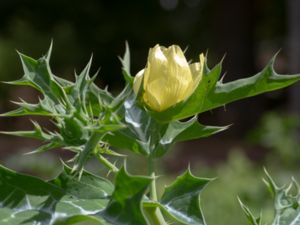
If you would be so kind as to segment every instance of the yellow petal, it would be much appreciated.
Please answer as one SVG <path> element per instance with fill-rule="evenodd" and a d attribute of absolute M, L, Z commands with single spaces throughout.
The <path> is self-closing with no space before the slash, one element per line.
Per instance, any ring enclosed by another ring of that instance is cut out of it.
<path fill-rule="evenodd" d="M 156 79 L 160 79 L 160 78 L 166 69 L 167 65 L 167 59 L 164 54 L 159 45 L 154 46 L 156 47 L 150 49 L 149 52 L 148 57 L 148 61 L 145 70 L 144 85 Z M 151 76 L 149 76 L 149 72 L 151 69 Z M 147 73 L 146 70 L 149 70 Z"/>
<path fill-rule="evenodd" d="M 144 99 L 147 104 L 153 109 L 156 111 L 162 111 L 170 107 L 178 102 L 181 96 L 179 91 L 176 91 L 176 89 L 179 89 L 179 85 L 180 85 L 178 80 L 175 80 L 171 82 L 165 79 L 161 79 L 163 80 L 156 80 L 148 84 L 144 93 Z"/>
<path fill-rule="evenodd" d="M 173 45 L 167 48 L 157 45 L 152 48 L 149 51 L 147 64 L 144 70 L 139 72 L 136 76 L 134 82 L 134 92 L 138 93 L 143 79 L 143 86 L 144 90 L 143 97 L 144 102 L 153 110 L 158 111 L 162 111 L 178 103 L 187 99 L 194 91 L 201 80 L 203 71 L 204 61 L 205 59 L 203 54 L 199 55 L 200 62 L 189 65 L 185 57 L 183 52 L 179 46 Z"/>
<path fill-rule="evenodd" d="M 200 62 L 195 63 L 191 64 L 190 65 L 190 69 L 192 74 L 193 80 L 193 81 L 190 85 L 188 93 L 188 96 L 192 95 L 192 94 L 198 86 L 201 81 L 203 76 L 203 72 L 205 60 L 205 58 L 203 54 L 200 54 L 199 59 L 200 57 Z"/>

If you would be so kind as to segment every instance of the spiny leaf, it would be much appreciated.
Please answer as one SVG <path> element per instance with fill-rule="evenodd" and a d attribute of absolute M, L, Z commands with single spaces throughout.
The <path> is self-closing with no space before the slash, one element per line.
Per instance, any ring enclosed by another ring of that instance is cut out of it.
<path fill-rule="evenodd" d="M 261 225 L 261 216 L 257 218 L 253 217 L 255 216 L 253 215 L 248 207 L 242 203 L 242 202 L 238 197 L 238 200 L 247 218 L 250 225 Z"/>
<path fill-rule="evenodd" d="M 96 148 L 100 139 L 94 140 L 93 135 L 103 137 L 106 133 L 115 131 L 124 127 L 119 121 L 110 107 L 113 97 L 107 90 L 103 90 L 97 87 L 94 83 L 97 73 L 92 77 L 89 75 L 92 62 L 92 57 L 87 65 L 79 75 L 75 75 L 75 82 L 67 81 L 52 74 L 49 63 L 52 49 L 52 42 L 48 52 L 44 57 L 36 60 L 23 54 L 19 53 L 23 65 L 24 75 L 20 80 L 9 82 L 16 85 L 28 85 L 33 87 L 40 91 L 44 96 L 35 104 L 28 103 L 22 100 L 16 103 L 20 108 L 1 115 L 4 116 L 15 116 L 36 115 L 49 116 L 58 130 L 54 133 L 46 133 L 37 127 L 32 131 L 28 131 L 6 132 L 6 134 L 16 135 L 24 137 L 35 138 L 39 139 L 45 142 L 43 145 L 31 153 L 42 152 L 53 148 L 60 147 L 71 150 L 77 153 L 76 157 L 76 162 L 73 169 L 78 172 L 82 171 L 84 164 Z"/>
<path fill-rule="evenodd" d="M 99 212 L 105 208 L 108 201 L 108 196 L 112 194 L 113 186 L 110 182 L 103 178 L 98 177 L 84 171 L 82 175 L 82 179 L 80 182 L 70 174 L 70 169 L 65 167 L 63 172 L 57 178 L 50 182 L 46 182 L 34 177 L 17 173 L 1 166 L 0 167 L 0 225 L 17 225 L 22 224 L 27 225 L 38 224 L 42 225 L 67 224 L 74 224 L 79 221 L 84 221 L 88 220 L 97 221 L 97 224 L 110 225 L 99 216 L 95 217 L 95 213 Z"/>
<path fill-rule="evenodd" d="M 85 103 L 87 92 L 89 91 L 89 87 L 93 81 L 90 77 L 90 75 L 89 74 L 92 62 L 92 56 L 86 66 L 78 76 L 76 74 L 75 76 L 76 80 L 74 85 L 72 89 L 72 94 L 74 98 L 75 104 L 80 105 L 86 105 L 86 101 Z"/>
<path fill-rule="evenodd" d="M 6 113 L 0 114 L 0 116 L 5 117 L 28 116 L 27 115 L 47 116 L 53 116 L 53 114 L 54 106 L 52 105 L 50 106 L 49 102 L 44 99 L 45 100 L 40 100 L 39 103 L 35 104 L 28 103 L 23 100 L 22 100 L 19 102 L 12 102 L 15 104 L 19 106 L 19 108 Z"/>
<path fill-rule="evenodd" d="M 215 86 L 220 76 L 221 72 L 221 63 L 219 63 L 210 71 L 205 63 L 205 68 L 204 73 L 200 82 L 194 92 L 186 101 L 178 103 L 178 104 L 164 111 L 159 113 L 153 111 L 153 115 L 157 118 L 162 121 L 166 121 L 182 119 L 198 114 L 203 107 L 205 100 L 209 94 Z"/>
<path fill-rule="evenodd" d="M 84 146 L 83 150 L 79 152 L 76 158 L 76 161 L 73 167 L 72 171 L 78 173 L 76 174 L 81 173 L 81 172 L 85 164 L 89 157 L 93 152 L 96 148 L 99 143 L 102 139 L 103 138 L 103 134 L 101 133 L 92 133 L 85 145 Z"/>
<path fill-rule="evenodd" d="M 124 129 L 114 132 L 108 133 L 103 139 L 113 146 L 127 149 L 140 154 L 147 155 L 151 154 L 154 157 L 161 157 L 169 150 L 172 145 L 178 141 L 190 140 L 202 137 L 206 137 L 229 128 L 228 126 L 220 127 L 208 126 L 202 125 L 198 122 L 196 117 L 184 122 L 178 121 L 172 121 L 168 123 L 160 123 L 154 119 L 150 113 L 139 106 L 135 95 L 131 89 L 131 95 L 124 100 L 123 104 L 120 104 L 121 109 L 117 113 L 120 115 L 125 115 L 122 123 L 127 125 Z"/>
<path fill-rule="evenodd" d="M 276 192 L 281 188 L 277 187 L 277 186 L 271 176 L 266 169 L 265 167 L 264 170 L 264 171 L 266 175 L 266 179 L 263 179 L 263 181 L 266 185 L 269 191 L 272 195 L 274 198 L 276 194 Z"/>
<path fill-rule="evenodd" d="M 272 225 L 300 225 L 300 188 L 296 180 L 292 179 L 292 181 L 289 186 L 278 187 L 274 182 L 271 177 L 268 173 L 266 173 L 267 177 L 266 181 L 265 182 L 269 188 L 269 189 L 273 195 L 274 194 L 275 216 Z M 294 188 L 296 192 L 294 195 L 290 189 Z"/>
<path fill-rule="evenodd" d="M 18 53 L 21 59 L 24 72 L 24 76 L 19 80 L 11 82 L 11 84 L 20 85 L 29 85 L 35 88 L 45 95 L 47 95 L 50 99 L 56 103 L 63 102 L 67 101 L 65 92 L 61 86 L 55 80 L 50 69 L 49 62 L 49 54 L 47 57 L 43 57 L 38 60 L 29 57 L 21 53 Z"/>
<path fill-rule="evenodd" d="M 266 175 L 266 179 L 263 180 L 266 184 L 274 199 L 274 207 L 275 215 L 273 220 L 272 225 L 300 225 L 300 187 L 296 180 L 292 178 L 290 185 L 285 185 L 281 187 L 277 186 L 272 178 L 266 170 L 265 171 Z M 255 218 L 247 207 L 240 201 L 241 206 L 243 209 L 247 217 L 250 224 L 253 225 L 261 225 L 261 217 Z"/>
<path fill-rule="evenodd" d="M 214 67 L 211 71 L 207 70 L 203 75 L 203 77 L 195 91 L 189 99 L 163 112 L 154 114 L 157 118 L 163 121 L 181 119 L 203 112 L 210 110 L 241 99 L 272 91 L 289 86 L 300 80 L 300 74 L 290 75 L 281 75 L 276 73 L 274 69 L 275 55 L 263 70 L 257 74 L 253 76 L 225 83 L 220 80 L 218 82 L 221 72 L 221 63 Z"/>
<path fill-rule="evenodd" d="M 115 189 L 113 193 L 110 201 L 104 211 L 100 213 L 106 220 L 115 225 L 122 225 L 126 224 L 135 225 L 148 225 L 143 214 L 141 206 L 141 202 L 145 192 L 151 182 L 151 178 L 139 176 L 132 176 L 128 174 L 124 168 L 121 168 L 116 177 L 115 184 Z"/>
<path fill-rule="evenodd" d="M 182 175 L 176 178 L 176 180 L 170 186 L 166 187 L 160 202 L 162 209 L 178 222 L 189 225 L 206 225 L 205 220 L 202 214 L 202 211 L 200 205 L 200 194 L 204 188 L 212 179 L 202 178 L 196 177 L 191 174 L 190 169 Z"/>
<path fill-rule="evenodd" d="M 131 74 L 130 71 L 130 51 L 129 46 L 127 41 L 125 44 L 125 52 L 123 58 L 119 57 L 120 60 L 122 64 L 122 67 L 123 73 L 126 83 L 132 85 L 133 81 L 133 77 L 129 74 Z"/>
<path fill-rule="evenodd" d="M 32 121 L 32 122 L 34 126 L 34 130 L 30 131 L 10 131 L 6 132 L 2 131 L 0 133 L 4 134 L 17 136 L 22 137 L 33 138 L 44 141 L 49 141 L 51 139 L 51 135 L 48 134 L 44 132 L 40 126 L 37 122 Z"/>
<path fill-rule="evenodd" d="M 59 142 L 55 142 L 53 141 L 51 142 L 40 146 L 34 150 L 30 152 L 26 153 L 26 155 L 40 153 L 50 150 L 57 148 L 61 148 L 65 146 L 61 143 Z"/>
<path fill-rule="evenodd" d="M 190 140 L 207 137 L 212 135 L 223 131 L 229 128 L 230 126 L 231 125 L 225 126 L 210 126 L 201 124 L 197 121 L 195 121 L 192 125 L 185 130 L 176 137 L 176 142 Z"/>
<path fill-rule="evenodd" d="M 300 80 L 300 74 L 292 75 L 281 75 L 276 73 L 274 69 L 274 65 L 276 56 L 274 56 L 265 68 L 259 73 L 251 77 L 238 80 L 226 83 L 218 82 L 216 86 L 211 93 L 209 93 L 203 107 L 201 111 L 206 111 L 223 105 L 230 102 L 238 100 L 243 98 L 248 97 L 254 96 L 262 93 L 271 91 L 286 87 Z"/>

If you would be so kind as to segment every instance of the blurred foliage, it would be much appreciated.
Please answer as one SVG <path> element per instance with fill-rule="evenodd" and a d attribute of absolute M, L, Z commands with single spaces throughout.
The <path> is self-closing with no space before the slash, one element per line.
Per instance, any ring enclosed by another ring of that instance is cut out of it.
<path fill-rule="evenodd" d="M 244 149 L 232 149 L 229 154 L 228 159 L 222 163 L 211 167 L 201 163 L 194 165 L 192 171 L 201 176 L 217 177 L 205 190 L 202 197 L 203 209 L 208 224 L 223 225 L 225 220 L 227 224 L 247 224 L 247 220 L 238 202 L 238 196 L 250 208 L 254 215 L 259 216 L 262 211 L 262 224 L 271 223 L 274 215 L 273 201 L 271 196 L 262 180 L 265 176 L 263 170 L 263 166 L 268 170 L 277 183 L 286 184 L 290 183 L 290 177 L 294 177 L 298 181 L 300 177 L 298 172 L 300 155 L 299 142 L 299 138 L 300 118 L 291 114 L 274 112 L 271 111 L 262 116 L 255 129 L 249 132 L 246 142 L 250 142 L 252 146 L 253 151 L 258 151 L 260 146 L 268 149 L 265 156 L 259 163 L 251 160 L 243 153 Z M 165 184 L 172 178 L 163 177 Z"/>
<path fill-rule="evenodd" d="M 249 133 L 248 138 L 252 143 L 257 144 L 269 149 L 271 152 L 268 156 L 268 160 L 273 163 L 288 167 L 294 167 L 298 165 L 300 158 L 300 148 L 298 136 L 299 136 L 300 120 L 299 116 L 284 114 L 273 112 L 269 112 L 263 116 L 255 129 Z"/>
<path fill-rule="evenodd" d="M 270 220 L 273 214 L 271 198 L 266 187 L 262 182 L 263 172 L 261 167 L 259 167 L 252 162 L 242 153 L 241 149 L 233 149 L 229 157 L 227 162 L 217 166 L 216 170 L 209 168 L 204 168 L 200 169 L 201 174 L 210 174 L 216 177 L 215 181 L 211 183 L 204 193 L 202 201 L 203 203 L 203 208 L 208 224 L 223 225 L 225 220 L 227 224 L 246 224 L 246 219 L 238 202 L 238 197 L 241 199 L 254 209 L 258 210 L 262 209 L 266 220 Z M 256 211 L 258 215 L 261 211 Z"/>
<path fill-rule="evenodd" d="M 33 149 L 21 149 L 19 153 L 17 154 L 13 154 L 6 158 L 3 164 L 3 165 L 12 169 L 18 171 L 31 174 L 43 178 L 47 180 L 52 178 L 56 176 L 60 172 L 62 167 L 60 161 L 59 163 L 58 157 L 53 154 L 48 153 L 31 155 L 26 155 L 25 153 Z"/>
<path fill-rule="evenodd" d="M 95 60 L 97 66 L 101 66 L 101 74 L 105 74 L 101 79 L 112 88 L 119 87 L 120 64 L 116 56 L 122 52 L 126 39 L 130 44 L 133 53 L 134 71 L 138 72 L 145 63 L 142 59 L 146 59 L 147 49 L 157 43 L 168 45 L 172 43 L 176 43 L 186 46 L 192 42 L 196 51 L 189 50 L 195 57 L 197 52 L 207 44 L 205 36 L 208 27 L 208 21 L 201 18 L 210 16 L 202 8 L 208 3 L 204 1 L 197 1 L 192 6 L 187 3 L 183 3 L 171 12 L 164 10 L 158 1 L 118 1 L 114 2 L 90 0 L 84 2 L 80 1 L 73 1 L 71 8 L 69 1 L 49 1 L 37 2 L 32 0 L 22 1 L 16 0 L 12 1 L 1 1 L 0 6 L 0 56 L 7 55 L 7 51 L 19 50 L 33 56 L 42 51 L 53 38 L 56 51 L 53 54 L 55 70 L 65 74 L 65 70 L 71 74 L 73 70 L 73 65 L 78 65 L 80 69 L 87 61 L 93 51 Z M 10 53 L 15 56 L 14 60 L 1 57 L 1 64 L 11 73 L 6 73 L 1 67 L 1 80 L 14 79 L 17 75 L 14 68 L 17 60 L 16 54 Z"/>
<path fill-rule="evenodd" d="M 247 221 L 239 204 L 238 197 L 244 201 L 252 209 L 263 210 L 265 220 L 271 220 L 273 215 L 272 201 L 266 187 L 262 181 L 263 174 L 263 170 L 250 160 L 247 156 L 242 153 L 242 149 L 232 149 L 232 150 L 228 158 L 225 162 L 214 167 L 210 167 L 205 165 L 195 165 L 192 170 L 192 172 L 200 176 L 215 177 L 215 180 L 211 182 L 202 194 L 201 202 L 203 207 L 203 210 L 207 224 L 218 225 L 223 225 L 225 220 L 227 224 L 247 224 Z M 161 176 L 162 183 L 169 184 L 173 177 Z M 253 212 L 259 214 L 260 211 Z"/>
<path fill-rule="evenodd" d="M 125 40 L 129 41 L 133 55 L 133 72 L 138 72 L 144 64 L 148 48 L 158 43 L 163 45 L 178 44 L 184 47 L 189 45 L 193 47 L 188 50 L 188 58 L 196 58 L 198 53 L 211 48 L 210 57 L 214 55 L 230 36 L 226 34 L 220 35 L 220 28 L 233 18 L 236 23 L 240 23 L 245 29 L 236 31 L 237 40 L 244 35 L 237 32 L 244 32 L 248 34 L 247 30 L 251 31 L 255 41 L 268 40 L 282 38 L 286 30 L 285 15 L 285 2 L 281 0 L 273 1 L 269 0 L 259 1 L 246 0 L 240 3 L 235 1 L 205 0 L 178 0 L 170 1 L 166 0 L 144 1 L 106 1 L 88 0 L 83 2 L 78 0 L 72 1 L 72 7 L 67 0 L 38 1 L 30 0 L 24 1 L 20 0 L 0 1 L 0 80 L 10 80 L 16 78 L 18 69 L 15 65 L 18 59 L 12 50 L 17 49 L 35 57 L 39 53 L 43 51 L 53 38 L 56 49 L 54 53 L 54 70 L 66 75 L 65 71 L 73 74 L 73 65 L 78 65 L 80 69 L 89 58 L 90 52 L 94 52 L 95 64 L 102 67 L 103 81 L 113 88 L 120 87 L 118 76 L 120 72 L 118 60 L 116 56 L 122 52 Z M 251 24 L 243 24 L 251 12 L 256 16 Z M 210 60 L 214 65 L 224 53 L 223 48 L 214 61 Z M 228 62 L 230 61 L 231 53 L 235 49 L 226 49 Z M 229 66 L 233 67 L 239 62 L 234 62 Z M 246 17 L 236 20 L 236 16 Z M 232 68 L 225 68 L 228 72 Z"/>

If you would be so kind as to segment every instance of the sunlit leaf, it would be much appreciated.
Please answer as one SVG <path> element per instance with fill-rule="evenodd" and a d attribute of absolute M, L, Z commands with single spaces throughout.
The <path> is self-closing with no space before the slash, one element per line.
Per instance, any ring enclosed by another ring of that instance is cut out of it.
<path fill-rule="evenodd" d="M 162 209 L 167 213 L 174 219 L 179 222 L 183 224 L 190 225 L 206 225 L 205 220 L 203 216 L 200 204 L 200 194 L 205 187 L 211 180 L 206 178 L 201 178 L 193 176 L 189 170 L 182 175 L 176 178 L 176 179 L 171 185 L 166 187 L 160 202 Z"/>
<path fill-rule="evenodd" d="M 131 225 L 147 225 L 147 223 L 142 210 L 142 199 L 144 195 L 146 190 L 151 182 L 151 178 L 139 176 L 132 176 L 128 174 L 124 168 L 121 168 L 116 177 L 115 184 L 115 188 L 110 201 L 104 211 L 99 214 L 105 218 L 105 219 L 115 225 L 122 225 L 126 224 Z"/>
<path fill-rule="evenodd" d="M 103 218 L 92 216 L 105 208 L 108 202 L 108 198 L 111 194 L 114 186 L 106 179 L 98 177 L 84 171 L 80 181 L 75 177 L 70 174 L 70 170 L 66 166 L 63 172 L 57 178 L 50 182 L 46 182 L 37 178 L 17 173 L 1 166 L 0 167 L 0 225 L 18 225 L 22 224 L 26 225 L 41 224 L 39 225 L 66 224 L 74 224 L 79 221 L 97 221 L 97 224 L 109 225 L 103 221 Z"/>
<path fill-rule="evenodd" d="M 155 117 L 163 121 L 181 119 L 213 109 L 241 99 L 276 90 L 289 86 L 300 80 L 300 74 L 292 75 L 280 75 L 275 72 L 274 68 L 275 56 L 262 71 L 255 75 L 250 77 L 237 80 L 225 83 L 221 80 L 219 80 L 221 72 L 221 63 L 215 66 L 212 70 L 206 69 L 202 79 L 197 88 L 190 98 L 163 112 L 159 113 L 154 113 Z"/>

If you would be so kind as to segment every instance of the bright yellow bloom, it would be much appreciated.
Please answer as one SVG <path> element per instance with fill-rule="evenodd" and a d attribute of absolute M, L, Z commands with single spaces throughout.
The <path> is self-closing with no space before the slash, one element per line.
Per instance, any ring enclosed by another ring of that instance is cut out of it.
<path fill-rule="evenodd" d="M 204 55 L 200 54 L 200 62 L 189 64 L 186 59 L 183 52 L 179 46 L 173 45 L 167 48 L 157 45 L 155 47 L 150 49 L 149 51 L 147 64 L 145 69 L 142 70 L 135 76 L 133 88 L 135 93 L 137 94 L 143 81 L 143 100 L 152 110 L 160 112 L 188 98 L 192 94 L 202 78 L 204 62 Z"/>

